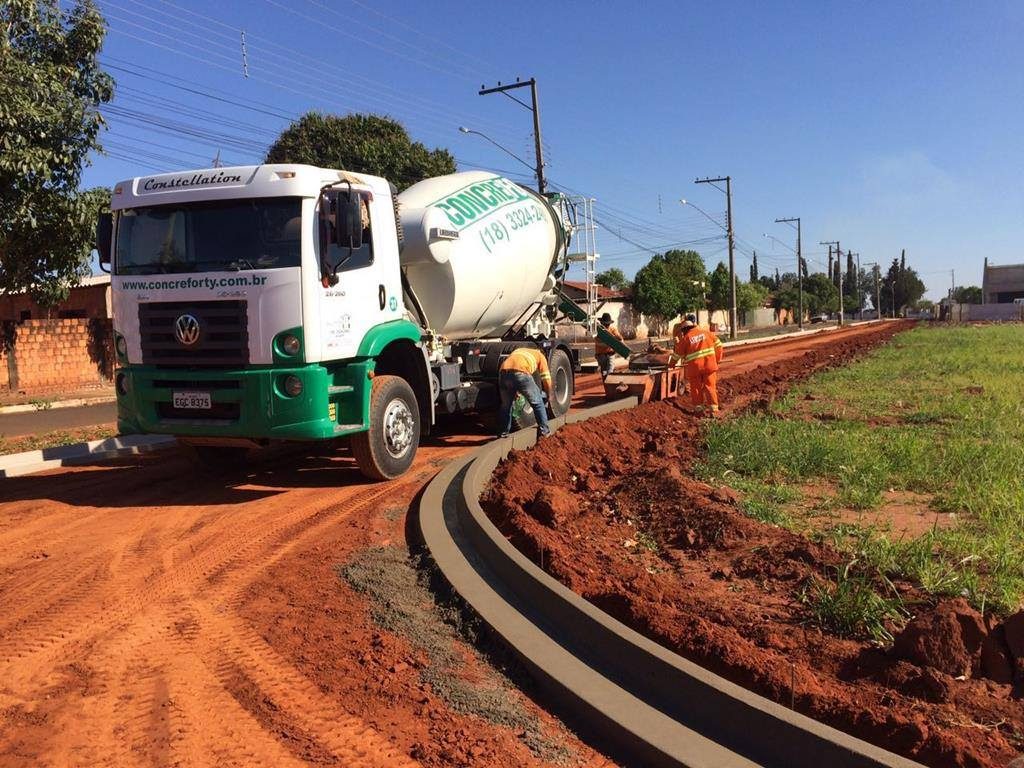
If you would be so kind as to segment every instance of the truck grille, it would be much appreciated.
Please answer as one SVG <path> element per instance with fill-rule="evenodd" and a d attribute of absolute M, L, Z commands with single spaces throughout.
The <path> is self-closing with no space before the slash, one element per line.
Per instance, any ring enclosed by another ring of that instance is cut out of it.
<path fill-rule="evenodd" d="M 227 367 L 245 365 L 249 361 L 248 345 L 247 301 L 188 301 L 182 302 L 139 303 L 139 322 L 143 363 L 148 365 L 190 367 Z M 184 345 L 175 336 L 175 324 L 182 315 L 192 315 L 199 323 L 199 338 L 194 344 Z"/>

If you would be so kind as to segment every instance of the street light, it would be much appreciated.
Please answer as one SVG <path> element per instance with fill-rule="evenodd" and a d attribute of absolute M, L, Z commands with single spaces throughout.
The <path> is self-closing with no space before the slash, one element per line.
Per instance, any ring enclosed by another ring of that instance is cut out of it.
<path fill-rule="evenodd" d="M 690 201 L 681 198 L 679 201 L 683 206 L 689 206 L 695 209 L 711 222 L 728 234 L 728 229 L 718 221 L 716 220 L 700 207 Z"/>
<path fill-rule="evenodd" d="M 695 184 L 710 184 L 725 193 L 727 199 L 726 222 L 726 227 L 729 261 L 730 303 L 729 313 L 730 323 L 729 333 L 730 339 L 735 339 L 737 335 L 738 316 L 737 311 L 737 290 L 735 272 L 734 245 L 734 232 L 732 212 L 731 181 L 731 176 L 695 179 Z M 720 182 L 725 182 L 726 186 L 724 190 L 716 185 Z"/>
<path fill-rule="evenodd" d="M 528 168 L 536 175 L 536 169 L 527 162 L 485 134 L 481 132 L 460 126 L 458 130 L 462 133 L 467 134 L 473 134 L 483 138 Z"/>
<path fill-rule="evenodd" d="M 769 239 L 774 243 L 782 246 L 789 250 L 796 255 L 796 250 L 784 242 L 767 233 L 763 233 L 763 236 Z"/>

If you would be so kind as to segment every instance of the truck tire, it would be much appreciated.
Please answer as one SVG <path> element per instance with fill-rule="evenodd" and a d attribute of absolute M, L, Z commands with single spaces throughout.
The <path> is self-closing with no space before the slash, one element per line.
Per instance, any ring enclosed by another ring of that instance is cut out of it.
<path fill-rule="evenodd" d="M 556 349 L 551 354 L 549 358 L 549 369 L 552 375 L 553 397 L 548 399 L 548 413 L 550 418 L 556 418 L 565 414 L 569 410 L 574 392 L 574 376 L 571 362 L 564 350 Z M 520 394 L 513 405 L 513 423 L 515 429 L 522 429 L 536 426 L 536 418 L 532 409 Z"/>
<path fill-rule="evenodd" d="M 398 477 L 408 470 L 415 457 L 420 437 L 421 425 L 418 405 L 414 392 L 408 383 L 400 377 L 391 375 L 381 375 L 374 378 L 372 382 L 369 409 L 369 430 L 350 437 L 350 448 L 363 475 L 373 480 L 388 480 Z"/>

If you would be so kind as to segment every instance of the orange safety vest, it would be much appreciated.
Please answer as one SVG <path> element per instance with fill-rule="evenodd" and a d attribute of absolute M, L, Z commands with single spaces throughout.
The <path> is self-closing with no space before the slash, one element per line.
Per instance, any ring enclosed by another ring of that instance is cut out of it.
<path fill-rule="evenodd" d="M 545 355 L 535 348 L 521 347 L 514 350 L 500 365 L 500 371 L 511 371 L 524 373 L 532 375 L 539 370 L 541 381 L 549 381 L 551 376 Z"/>
<path fill-rule="evenodd" d="M 695 326 L 686 330 L 682 335 L 677 337 L 674 350 L 677 357 L 681 358 L 689 369 L 697 369 L 708 372 L 717 371 L 719 363 L 723 355 L 723 344 L 712 331 Z"/>
<path fill-rule="evenodd" d="M 595 340 L 595 354 L 613 354 L 615 350 L 596 337 Z M 605 328 L 605 329 L 609 334 L 620 340 L 624 340 L 621 334 L 614 324 L 612 324 Z"/>

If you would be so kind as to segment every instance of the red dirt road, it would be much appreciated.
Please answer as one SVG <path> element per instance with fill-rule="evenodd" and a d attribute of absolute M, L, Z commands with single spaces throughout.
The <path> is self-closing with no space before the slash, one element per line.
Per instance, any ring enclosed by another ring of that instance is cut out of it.
<path fill-rule="evenodd" d="M 442 465 L 487 437 L 487 426 L 461 424 L 466 434 L 444 436 L 423 447 L 409 475 L 391 484 L 369 484 L 360 477 L 344 451 L 269 450 L 240 481 L 198 476 L 186 457 L 177 453 L 0 481 L 0 711 L 0 766 L 251 765 L 437 766 L 458 762 L 486 765 L 542 765 L 514 730 L 450 708 L 416 675 L 416 654 L 402 637 L 377 628 L 365 599 L 339 580 L 337 566 L 370 547 L 404 543 L 404 516 L 420 490 Z M 731 375 L 862 330 L 840 332 L 732 350 L 721 375 L 726 382 Z M 600 766 L 607 763 L 524 698 L 522 704 L 570 749 L 573 762 Z M 594 376 L 579 379 L 580 403 L 594 396 L 599 380 Z"/>

